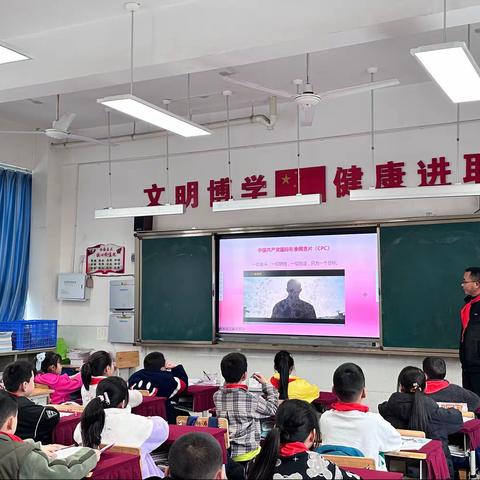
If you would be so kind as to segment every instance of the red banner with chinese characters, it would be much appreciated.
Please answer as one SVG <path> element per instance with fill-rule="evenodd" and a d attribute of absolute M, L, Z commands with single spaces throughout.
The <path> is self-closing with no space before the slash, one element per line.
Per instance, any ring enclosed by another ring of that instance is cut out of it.
<path fill-rule="evenodd" d="M 121 274 L 125 273 L 125 247 L 113 244 L 99 244 L 91 247 L 87 247 L 86 252 L 86 274 L 92 274 L 96 273 L 101 274 L 116 273 Z"/>

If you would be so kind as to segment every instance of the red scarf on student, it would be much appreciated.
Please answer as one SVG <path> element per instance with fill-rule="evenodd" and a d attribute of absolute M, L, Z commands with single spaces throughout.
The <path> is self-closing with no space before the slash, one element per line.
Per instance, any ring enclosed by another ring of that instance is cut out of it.
<path fill-rule="evenodd" d="M 248 386 L 244 384 L 225 384 L 224 387 L 230 389 L 238 388 L 243 390 L 248 391 Z"/>
<path fill-rule="evenodd" d="M 356 403 L 340 402 L 340 401 L 332 404 L 331 407 L 334 410 L 346 412 L 347 411 L 358 411 L 363 412 L 365 413 L 369 411 L 369 407 L 368 406 Z"/>
<path fill-rule="evenodd" d="M 279 379 L 272 376 L 270 379 L 270 383 L 278 390 L 280 386 L 280 381 Z M 290 383 L 298 379 L 294 378 L 289 378 L 288 383 Z"/>
<path fill-rule="evenodd" d="M 464 334 L 469 322 L 470 318 L 470 312 L 472 304 L 476 303 L 480 301 L 480 295 L 478 295 L 467 303 L 464 306 L 461 310 L 460 314 L 462 326 L 462 330 L 461 341 L 463 342 L 464 338 Z"/>
<path fill-rule="evenodd" d="M 426 387 L 424 393 L 428 395 L 428 394 L 432 394 L 442 390 L 448 387 L 449 386 L 449 382 L 445 380 L 428 380 L 426 383 Z"/>
<path fill-rule="evenodd" d="M 105 376 L 94 376 L 91 378 L 90 385 L 97 385 L 103 380 L 108 377 Z"/>
<path fill-rule="evenodd" d="M 8 437 L 13 441 L 22 443 L 24 441 L 21 438 L 13 434 L 5 433 L 7 432 L 0 431 L 0 434 L 6 435 Z"/>
<path fill-rule="evenodd" d="M 302 442 L 293 442 L 289 443 L 280 444 L 279 455 L 283 457 L 287 457 L 292 456 L 298 453 L 302 453 L 307 451 L 309 450 L 306 445 Z"/>

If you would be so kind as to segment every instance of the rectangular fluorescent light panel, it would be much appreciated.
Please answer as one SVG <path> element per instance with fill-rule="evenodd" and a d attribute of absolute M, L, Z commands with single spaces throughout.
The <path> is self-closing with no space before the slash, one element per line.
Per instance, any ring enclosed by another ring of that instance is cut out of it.
<path fill-rule="evenodd" d="M 95 210 L 95 219 L 116 218 L 122 218 L 144 216 L 171 215 L 180 214 L 184 213 L 184 204 L 177 204 L 173 205 L 167 204 L 168 205 L 138 207 L 116 208 L 108 208 L 97 210 Z"/>
<path fill-rule="evenodd" d="M 321 203 L 320 194 L 310 194 L 306 195 L 298 194 L 293 196 L 273 197 L 267 197 L 254 199 L 238 200 L 230 200 L 222 202 L 213 202 L 212 212 L 220 212 L 242 210 L 255 209 L 298 206 L 317 205 Z"/>
<path fill-rule="evenodd" d="M 1 64 L 14 62 L 31 59 L 29 57 L 0 44 L 0 64 Z"/>
<path fill-rule="evenodd" d="M 192 137 L 212 134 L 212 131 L 186 119 L 137 97 L 131 94 L 127 94 L 97 99 L 97 102 L 102 104 L 107 107 L 143 121 L 185 137 Z"/>
<path fill-rule="evenodd" d="M 377 200 L 419 199 L 426 198 L 458 197 L 469 196 L 480 196 L 480 184 L 453 184 L 455 185 L 415 187 L 394 188 L 350 190 L 350 200 L 354 201 Z"/>
<path fill-rule="evenodd" d="M 476 101 L 480 100 L 480 69 L 466 46 L 464 42 L 452 42 L 420 47 L 411 50 L 411 54 L 419 61 L 431 76 L 445 92 L 452 102 L 456 103 Z"/>

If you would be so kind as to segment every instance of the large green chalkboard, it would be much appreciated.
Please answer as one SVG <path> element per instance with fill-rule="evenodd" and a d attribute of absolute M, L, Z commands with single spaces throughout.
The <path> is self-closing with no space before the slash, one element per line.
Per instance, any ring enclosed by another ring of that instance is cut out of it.
<path fill-rule="evenodd" d="M 139 297 L 140 302 L 139 335 L 141 342 L 183 342 L 211 342 L 214 336 L 213 325 L 212 292 L 212 235 L 198 236 L 164 237 L 154 238 L 146 237 L 139 240 L 140 244 L 139 252 L 140 272 Z"/>
<path fill-rule="evenodd" d="M 447 349 L 458 349 L 460 330 L 459 310 L 463 304 L 463 292 L 460 285 L 465 267 L 480 265 L 480 222 L 462 222 L 384 227 L 380 228 L 380 257 L 381 267 L 383 347 Z"/>

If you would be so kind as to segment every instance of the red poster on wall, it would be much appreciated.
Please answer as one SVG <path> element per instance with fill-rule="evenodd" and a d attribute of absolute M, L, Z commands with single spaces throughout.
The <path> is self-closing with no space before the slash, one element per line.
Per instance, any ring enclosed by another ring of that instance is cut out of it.
<path fill-rule="evenodd" d="M 97 274 L 117 273 L 121 274 L 125 273 L 125 247 L 112 244 L 100 244 L 86 248 L 86 273 L 90 274 L 99 273 Z"/>

